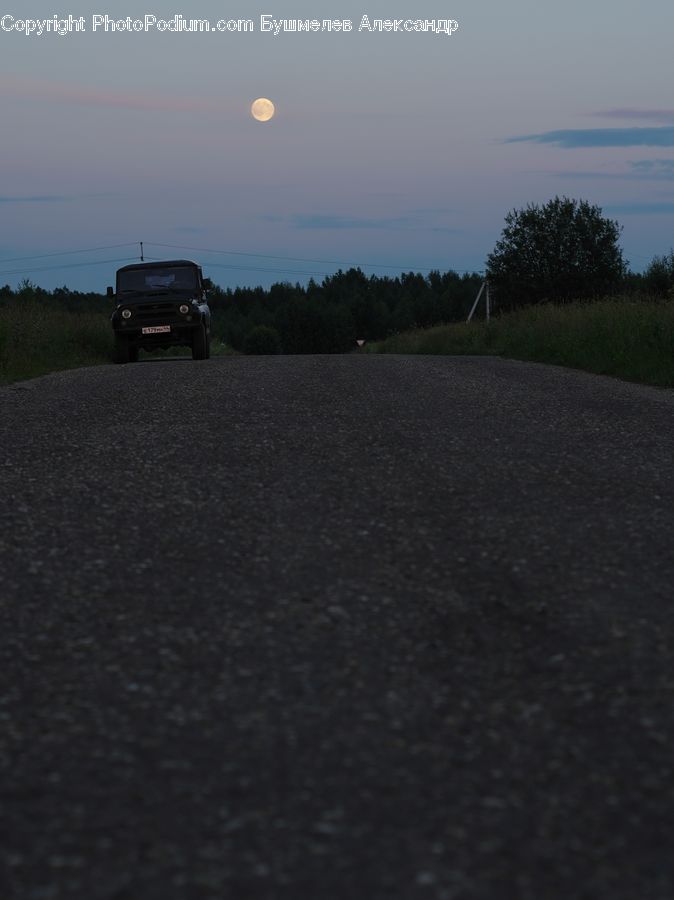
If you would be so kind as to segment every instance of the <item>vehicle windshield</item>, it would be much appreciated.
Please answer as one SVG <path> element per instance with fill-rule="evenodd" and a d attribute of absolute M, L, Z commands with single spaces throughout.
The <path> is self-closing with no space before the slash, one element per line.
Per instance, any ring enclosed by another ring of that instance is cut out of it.
<path fill-rule="evenodd" d="M 187 290 L 192 291 L 198 288 L 197 270 L 186 266 L 182 267 L 176 266 L 160 267 L 123 271 L 117 274 L 117 294 L 179 291 Z"/>

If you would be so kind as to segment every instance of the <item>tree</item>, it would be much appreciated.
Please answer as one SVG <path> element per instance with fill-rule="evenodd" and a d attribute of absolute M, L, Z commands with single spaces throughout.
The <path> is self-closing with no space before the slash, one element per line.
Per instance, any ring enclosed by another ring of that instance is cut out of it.
<path fill-rule="evenodd" d="M 543 206 L 529 204 L 526 208 L 508 213 L 501 238 L 487 258 L 487 275 L 498 307 L 504 309 L 544 301 L 564 301 L 600 296 L 617 288 L 625 275 L 627 268 L 617 241 L 623 228 L 618 223 L 603 217 L 600 208 L 586 201 L 555 197 Z"/>
<path fill-rule="evenodd" d="M 663 256 L 655 256 L 644 273 L 644 283 L 648 291 L 663 297 L 670 295 L 674 286 L 674 250 L 670 250 L 670 253 Z"/>

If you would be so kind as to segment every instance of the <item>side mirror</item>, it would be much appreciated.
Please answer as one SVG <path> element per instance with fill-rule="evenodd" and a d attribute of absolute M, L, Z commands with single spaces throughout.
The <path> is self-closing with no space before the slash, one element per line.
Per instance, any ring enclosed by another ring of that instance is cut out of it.
<path fill-rule="evenodd" d="M 114 296 L 114 290 L 112 286 L 108 286 L 106 292 L 107 297 L 109 298 L 113 298 Z"/>

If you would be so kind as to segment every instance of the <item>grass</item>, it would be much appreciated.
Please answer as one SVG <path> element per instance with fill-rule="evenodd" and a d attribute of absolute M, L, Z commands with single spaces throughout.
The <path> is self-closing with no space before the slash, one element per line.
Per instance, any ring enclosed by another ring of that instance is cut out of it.
<path fill-rule="evenodd" d="M 108 311 L 70 311 L 38 301 L 25 301 L 0 304 L 0 385 L 63 370 L 110 363 L 113 358 L 113 335 Z M 171 348 L 151 354 L 141 353 L 141 357 L 191 355 L 190 348 Z M 234 354 L 234 350 L 215 338 L 211 345 L 211 356 Z"/>
<path fill-rule="evenodd" d="M 443 325 L 401 333 L 366 348 L 368 352 L 412 354 L 485 354 L 566 366 L 646 384 L 674 387 L 674 302 L 615 297 L 592 302 L 576 302 L 562 305 L 546 304 L 528 307 L 484 321 Z"/>
<path fill-rule="evenodd" d="M 113 349 L 113 339 L 109 319 L 103 312 L 72 312 L 56 307 L 52 308 L 41 302 L 27 300 L 0 305 L 0 384 L 36 377 L 54 371 L 110 362 Z"/>
<path fill-rule="evenodd" d="M 615 297 L 593 302 L 579 302 L 563 305 L 545 304 L 526 308 L 485 321 L 441 325 L 394 335 L 379 343 L 366 345 L 364 352 L 431 354 L 486 354 L 567 366 L 647 384 L 674 388 L 674 302 Z M 113 336 L 107 311 L 76 312 L 30 300 L 0 304 L 0 384 L 34 377 L 55 371 L 112 362 Z M 230 355 L 235 351 L 215 338 L 210 351 L 213 356 Z M 140 357 L 190 355 L 190 348 L 172 348 Z"/>
<path fill-rule="evenodd" d="M 140 361 L 144 359 L 149 360 L 153 358 L 191 357 L 191 348 L 187 347 L 172 347 L 165 350 L 156 350 L 149 352 L 141 350 L 139 356 Z M 216 338 L 212 338 L 210 352 L 211 357 L 241 355 L 230 346 Z"/>

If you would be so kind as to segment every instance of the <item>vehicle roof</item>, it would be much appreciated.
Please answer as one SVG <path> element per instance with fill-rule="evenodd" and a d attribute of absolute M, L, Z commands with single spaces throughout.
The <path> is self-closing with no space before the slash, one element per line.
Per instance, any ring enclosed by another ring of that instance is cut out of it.
<path fill-rule="evenodd" d="M 174 260 L 161 260 L 146 262 L 132 263 L 118 269 L 117 272 L 121 272 L 131 270 L 150 268 L 165 267 L 190 266 L 201 268 L 199 264 L 191 260 L 185 259 L 176 259 Z"/>

